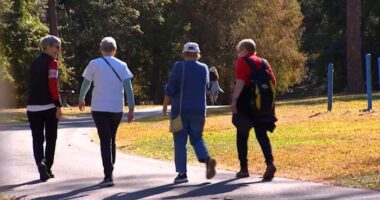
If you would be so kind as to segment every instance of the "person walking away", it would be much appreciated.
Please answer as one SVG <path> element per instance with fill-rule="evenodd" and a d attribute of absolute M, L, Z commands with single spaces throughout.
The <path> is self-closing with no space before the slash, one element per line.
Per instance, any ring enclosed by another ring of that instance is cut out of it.
<path fill-rule="evenodd" d="M 33 149 L 34 157 L 40 176 L 40 180 L 44 182 L 51 178 L 55 177 L 51 170 L 53 165 L 55 153 L 57 134 L 58 126 L 58 122 L 62 115 L 58 79 L 58 62 L 57 57 L 61 47 L 61 40 L 57 37 L 50 35 L 43 37 L 40 41 L 40 47 L 42 52 L 31 64 L 29 71 L 28 100 L 27 101 L 27 115 L 33 139 Z M 46 145 L 44 149 L 44 142 L 46 142 Z"/>
<path fill-rule="evenodd" d="M 274 114 L 274 98 L 270 99 L 273 103 L 266 99 L 260 99 L 262 106 L 264 104 L 273 106 L 270 111 L 270 115 L 263 117 L 264 116 L 256 117 L 259 111 L 252 109 L 252 102 L 257 102 L 252 93 L 259 94 L 261 89 L 256 88 L 258 81 L 268 79 L 269 85 L 262 86 L 265 90 L 273 87 L 276 83 L 276 79 L 269 63 L 265 59 L 261 58 L 256 55 L 256 43 L 251 39 L 244 39 L 237 44 L 238 57 L 235 68 L 236 79 L 232 97 L 231 110 L 233 114 L 232 121 L 237 130 L 237 145 L 238 155 L 240 162 L 240 170 L 235 176 L 239 178 L 249 177 L 247 154 L 247 144 L 250 130 L 254 127 L 254 130 L 264 156 L 267 167 L 263 177 L 263 181 L 269 181 L 273 179 L 276 169 L 274 162 L 270 140 L 267 134 L 267 131 L 273 132 L 277 120 Z"/>
<path fill-rule="evenodd" d="M 129 110 L 128 115 L 128 123 L 132 122 L 134 118 L 134 110 L 135 104 L 131 80 L 133 76 L 126 63 L 114 57 L 116 53 L 117 47 L 115 39 L 111 37 L 105 37 L 100 44 L 101 57 L 90 61 L 83 74 L 84 79 L 82 83 L 79 99 L 79 109 L 83 111 L 85 108 L 85 97 L 91 85 L 91 82 L 94 82 L 94 88 L 92 94 L 91 111 L 99 135 L 101 154 L 104 171 L 104 179 L 99 185 L 102 187 L 114 186 L 113 175 L 114 166 L 116 159 L 116 133 L 123 115 L 124 105 L 124 91 L 126 91 Z"/>
<path fill-rule="evenodd" d="M 209 90 L 209 94 L 211 105 L 216 105 L 217 103 L 219 92 L 225 93 L 224 92 L 221 88 L 218 81 L 219 79 L 219 75 L 217 70 L 215 67 L 211 67 L 209 71 L 210 71 L 210 79 Z"/>
<path fill-rule="evenodd" d="M 170 100 L 171 102 L 171 111 L 170 115 L 171 119 L 181 117 L 182 126 L 182 130 L 173 133 L 175 157 L 175 167 L 178 174 L 173 183 L 179 183 L 188 182 L 187 175 L 187 151 L 186 149 L 188 138 L 190 138 L 190 143 L 193 147 L 199 162 L 206 164 L 206 178 L 210 179 L 214 177 L 216 173 L 216 160 L 210 157 L 202 136 L 205 123 L 206 109 L 206 89 L 209 82 L 209 73 L 207 65 L 198 61 L 200 58 L 200 49 L 197 43 L 190 42 L 185 44 L 182 53 L 184 60 L 176 62 L 173 67 L 171 73 L 166 89 L 166 94 L 164 100 L 163 113 L 167 114 L 167 106 Z"/>

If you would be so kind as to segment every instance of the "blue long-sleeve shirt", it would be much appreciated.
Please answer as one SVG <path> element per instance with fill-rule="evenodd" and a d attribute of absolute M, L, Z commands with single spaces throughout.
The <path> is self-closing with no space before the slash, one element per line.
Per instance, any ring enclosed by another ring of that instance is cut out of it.
<path fill-rule="evenodd" d="M 209 71 L 207 65 L 198 61 L 180 61 L 175 63 L 172 69 L 169 80 L 167 86 L 165 90 L 166 95 L 171 97 L 171 117 L 173 118 L 179 115 L 182 74 L 184 69 L 184 81 L 183 90 L 182 111 L 181 116 L 206 116 L 206 88 L 209 83 Z M 183 68 L 183 63 L 185 63 L 185 67 Z"/>

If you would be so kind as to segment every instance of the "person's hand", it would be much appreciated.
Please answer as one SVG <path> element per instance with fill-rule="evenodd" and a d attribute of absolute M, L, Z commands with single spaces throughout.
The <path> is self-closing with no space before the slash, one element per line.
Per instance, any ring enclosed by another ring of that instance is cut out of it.
<path fill-rule="evenodd" d="M 162 113 L 166 116 L 168 115 L 167 109 L 167 105 L 164 105 L 162 109 Z"/>
<path fill-rule="evenodd" d="M 80 111 L 84 111 L 85 109 L 85 102 L 86 101 L 83 100 L 79 101 L 79 109 Z"/>
<path fill-rule="evenodd" d="M 131 109 L 130 107 L 128 114 L 128 123 L 131 123 L 134 119 L 134 109 Z"/>
<path fill-rule="evenodd" d="M 231 105 L 230 104 L 230 109 L 233 114 L 236 114 L 238 111 L 236 105 L 236 101 L 233 101 Z"/>
<path fill-rule="evenodd" d="M 57 107 L 56 110 L 56 117 L 57 119 L 61 119 L 62 115 L 62 112 L 61 107 Z"/>

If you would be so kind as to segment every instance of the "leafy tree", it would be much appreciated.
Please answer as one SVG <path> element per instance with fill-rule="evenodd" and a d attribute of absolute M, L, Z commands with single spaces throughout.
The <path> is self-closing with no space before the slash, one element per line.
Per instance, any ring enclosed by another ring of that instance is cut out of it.
<path fill-rule="evenodd" d="M 305 73 L 304 65 L 305 67 L 306 56 L 300 52 L 300 41 L 302 34 L 301 28 L 303 17 L 298 2 L 295 0 L 282 1 L 282 0 L 257 0 L 253 1 L 248 1 L 246 7 L 250 8 L 241 13 L 243 17 L 234 25 L 234 36 L 235 40 L 239 40 L 241 38 L 253 38 L 257 43 L 259 55 L 267 59 L 271 64 L 276 74 L 278 81 L 277 90 L 283 92 L 287 91 L 292 86 L 303 81 Z"/>
<path fill-rule="evenodd" d="M 0 40 L 0 74 L 1 72 L 0 81 L 0 90 L 3 94 L 0 97 L 0 107 L 11 105 L 12 98 L 10 94 L 13 94 L 9 91 L 12 91 L 12 86 L 14 82 L 14 80 L 10 74 L 10 68 L 8 59 L 5 55 L 4 51 L 6 47 L 3 42 L 3 41 Z M 11 2 L 7 0 L 3 1 L 0 1 L 0 7 L 3 9 L 0 9 L 0 38 L 4 38 L 4 35 L 6 31 L 7 26 L 8 25 L 4 23 L 4 14 L 8 12 L 11 5 Z"/>
<path fill-rule="evenodd" d="M 302 20 L 302 15 L 297 1 L 290 1 L 272 0 L 268 1 L 260 0 L 243 0 L 238 3 L 228 0 L 198 0 L 196 1 L 179 1 L 178 3 L 182 9 L 178 12 L 183 14 L 185 19 L 189 21 L 191 27 L 190 32 L 188 37 L 192 40 L 199 42 L 202 48 L 204 60 L 211 66 L 216 66 L 221 73 L 221 82 L 227 94 L 231 92 L 231 86 L 233 82 L 233 68 L 236 55 L 235 46 L 239 40 L 246 38 L 252 38 L 257 42 L 258 46 L 259 55 L 265 57 L 271 62 L 279 80 L 278 91 L 286 91 L 293 85 L 302 81 L 304 71 L 305 55 L 299 52 L 299 44 L 301 33 L 300 27 Z M 229 95 L 224 95 L 224 103 L 229 103 Z"/>
<path fill-rule="evenodd" d="M 61 34 L 65 41 L 65 46 L 66 60 L 68 65 L 76 68 L 76 79 L 81 81 L 81 75 L 89 60 L 99 55 L 98 49 L 98 45 L 101 39 L 106 36 L 113 36 L 118 42 L 118 57 L 129 62 L 130 68 L 135 75 L 134 82 L 134 88 L 139 100 L 144 100 L 153 99 L 158 104 L 161 100 L 164 81 L 174 59 L 178 53 L 177 40 L 182 37 L 183 28 L 177 24 L 181 22 L 172 9 L 174 2 L 166 0 L 156 1 L 151 1 L 147 0 L 141 1 L 125 1 L 121 0 L 109 1 L 96 1 L 86 0 L 80 1 L 66 0 L 62 0 L 58 2 L 60 7 L 59 13 L 59 23 L 61 27 Z"/>
<path fill-rule="evenodd" d="M 39 51 L 38 42 L 41 37 L 47 34 L 47 27 L 41 23 L 38 13 L 34 6 L 34 1 L 14 0 L 11 5 L 9 10 L 3 14 L 3 22 L 6 27 L 6 31 L 4 31 L 1 38 L 5 56 L 8 60 L 10 65 L 9 72 L 10 75 L 14 81 L 14 86 L 18 94 L 16 99 L 19 104 L 25 104 L 26 90 L 27 86 L 28 68 L 29 64 Z"/>
<path fill-rule="evenodd" d="M 327 64 L 331 62 L 334 62 L 334 88 L 337 92 L 343 90 L 346 85 L 346 8 L 345 6 L 346 0 L 337 0 L 333 1 L 323 0 L 324 1 L 316 0 L 299 0 L 302 12 L 304 15 L 303 26 L 305 30 L 302 38 L 301 49 L 308 54 L 308 59 L 307 64 L 312 75 L 313 82 L 317 85 L 326 85 Z"/>
<path fill-rule="evenodd" d="M 302 50 L 308 54 L 308 66 L 309 66 L 317 85 L 324 85 L 326 81 L 327 63 L 334 62 L 334 90 L 338 92 L 343 91 L 346 87 L 348 82 L 352 83 L 361 87 L 360 91 L 364 91 L 363 80 L 357 81 L 351 81 L 347 79 L 347 75 L 351 75 L 361 79 L 364 69 L 364 53 L 372 53 L 373 57 L 380 55 L 380 41 L 376 39 L 380 32 L 380 17 L 377 10 L 380 6 L 380 2 L 375 0 L 362 0 L 361 18 L 362 28 L 361 34 L 362 36 L 362 48 L 361 53 L 357 53 L 360 59 L 360 64 L 355 64 L 355 67 L 359 68 L 360 72 L 347 73 L 347 58 L 346 51 L 347 47 L 346 34 L 346 4 L 349 1 L 341 0 L 330 1 L 326 0 L 299 0 L 304 16 L 303 26 L 305 30 L 302 41 Z M 377 72 L 375 59 L 372 60 L 373 72 L 373 85 L 378 81 L 375 71 Z"/>

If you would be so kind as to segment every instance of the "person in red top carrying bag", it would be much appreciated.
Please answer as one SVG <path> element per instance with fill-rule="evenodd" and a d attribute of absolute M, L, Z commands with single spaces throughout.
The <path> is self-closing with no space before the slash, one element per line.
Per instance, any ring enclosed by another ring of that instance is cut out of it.
<path fill-rule="evenodd" d="M 58 80 L 58 61 L 56 59 L 61 47 L 61 40 L 57 37 L 50 35 L 43 37 L 40 41 L 40 45 L 42 53 L 34 60 L 30 66 L 29 73 L 28 95 L 27 106 L 27 114 L 32 134 L 33 142 L 33 149 L 35 161 L 39 172 L 41 181 L 45 181 L 54 176 L 51 170 L 54 159 L 58 125 L 58 121 L 61 117 L 62 114 Z M 46 146 L 44 150 L 44 142 L 46 142 Z"/>
<path fill-rule="evenodd" d="M 273 102 L 273 119 L 264 122 L 261 117 L 252 117 L 252 103 L 253 89 L 253 85 L 257 83 L 253 81 L 254 77 L 261 76 L 257 79 L 267 79 L 271 86 L 276 86 L 276 78 L 270 65 L 266 60 L 261 58 L 256 55 L 256 43 L 251 39 L 243 39 L 237 46 L 238 57 L 236 63 L 235 69 L 236 81 L 232 97 L 231 110 L 233 114 L 232 121 L 237 130 L 237 147 L 241 170 L 236 175 L 237 178 L 249 177 L 247 154 L 247 144 L 250 130 L 254 128 L 256 137 L 264 155 L 267 168 L 263 176 L 263 181 L 269 181 L 273 179 L 276 169 L 273 158 L 271 144 L 266 131 L 273 131 L 275 126 L 274 123 L 276 120 L 274 113 L 274 97 L 272 98 Z"/>

